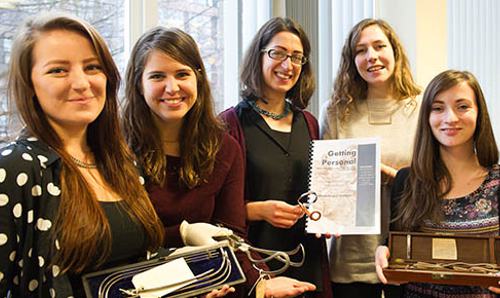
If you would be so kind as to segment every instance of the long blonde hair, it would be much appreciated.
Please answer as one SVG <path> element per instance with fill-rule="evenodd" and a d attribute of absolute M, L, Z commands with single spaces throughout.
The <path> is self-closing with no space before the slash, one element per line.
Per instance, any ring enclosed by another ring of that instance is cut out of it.
<path fill-rule="evenodd" d="M 333 93 L 329 105 L 329 109 L 335 109 L 339 115 L 339 119 L 344 122 L 353 109 L 356 100 L 363 100 L 367 98 L 368 85 L 366 81 L 360 76 L 355 65 L 356 47 L 362 32 L 365 28 L 374 25 L 378 26 L 387 37 L 393 49 L 394 53 L 395 66 L 392 81 L 392 87 L 397 99 L 414 98 L 422 91 L 414 81 L 407 56 L 401 43 L 397 35 L 391 26 L 385 21 L 378 19 L 364 19 L 354 26 L 351 30 L 344 44 L 342 51 L 339 68 L 334 82 Z"/>

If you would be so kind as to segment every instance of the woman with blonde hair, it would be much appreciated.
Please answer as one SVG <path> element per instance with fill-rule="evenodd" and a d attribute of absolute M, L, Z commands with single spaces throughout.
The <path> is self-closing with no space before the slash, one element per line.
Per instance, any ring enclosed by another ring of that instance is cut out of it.
<path fill-rule="evenodd" d="M 373 137 L 379 137 L 381 141 L 381 167 L 383 176 L 381 190 L 382 210 L 388 209 L 390 192 L 392 181 L 398 169 L 409 164 L 411 152 L 411 145 L 417 122 L 420 90 L 413 80 L 407 56 L 395 32 L 386 21 L 374 19 L 366 19 L 361 21 L 352 28 L 343 46 L 340 64 L 333 88 L 333 95 L 323 110 L 320 130 L 322 139 L 335 139 Z M 382 235 L 347 235 L 333 240 L 330 261 L 330 269 L 334 297 L 380 297 L 382 288 L 377 278 L 373 261 L 374 250 L 381 242 L 388 230 L 388 214 L 382 213 Z"/>
<path fill-rule="evenodd" d="M 141 183 L 141 179 L 119 128 L 117 93 L 120 77 L 107 46 L 95 29 L 84 21 L 72 16 L 56 13 L 46 13 L 35 16 L 24 23 L 13 44 L 10 61 L 8 88 L 10 98 L 14 100 L 25 126 L 18 138 L 0 151 L 0 296 L 25 297 L 84 297 L 80 277 L 82 273 L 102 268 L 111 264 L 122 263 L 146 254 L 146 250 L 154 251 L 162 244 L 163 236 L 161 224 Z"/>

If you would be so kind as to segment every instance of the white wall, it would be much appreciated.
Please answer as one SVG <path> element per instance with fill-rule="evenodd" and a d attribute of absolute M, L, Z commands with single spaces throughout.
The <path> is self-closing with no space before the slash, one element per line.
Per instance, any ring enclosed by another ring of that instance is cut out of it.
<path fill-rule="evenodd" d="M 420 86 L 425 87 L 430 80 L 441 71 L 451 68 L 461 70 L 468 70 L 475 74 L 479 81 L 485 94 L 497 144 L 500 144 L 500 59 L 497 52 L 500 47 L 500 37 L 497 30 L 500 26 L 500 1 L 494 0 L 376 0 L 376 17 L 387 20 L 394 28 L 400 37 L 407 51 L 416 81 Z"/>

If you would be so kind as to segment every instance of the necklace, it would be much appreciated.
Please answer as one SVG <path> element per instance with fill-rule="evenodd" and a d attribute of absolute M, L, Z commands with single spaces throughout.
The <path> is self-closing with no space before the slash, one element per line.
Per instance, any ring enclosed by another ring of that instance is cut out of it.
<path fill-rule="evenodd" d="M 275 120 L 279 120 L 287 116 L 291 110 L 290 104 L 286 99 L 285 102 L 285 106 L 283 112 L 279 114 L 265 110 L 259 107 L 254 100 L 248 100 L 249 105 L 257 112 L 260 114 L 264 115 L 271 118 Z"/>
<path fill-rule="evenodd" d="M 71 155 L 70 156 L 71 159 L 78 167 L 88 169 L 96 169 L 97 167 L 98 166 L 94 163 L 88 163 L 81 160 Z"/>
<path fill-rule="evenodd" d="M 392 123 L 392 115 L 399 107 L 399 102 L 391 100 L 390 101 L 376 102 L 370 99 L 367 99 L 368 114 L 368 118 L 369 124 L 376 125 L 386 125 Z"/>

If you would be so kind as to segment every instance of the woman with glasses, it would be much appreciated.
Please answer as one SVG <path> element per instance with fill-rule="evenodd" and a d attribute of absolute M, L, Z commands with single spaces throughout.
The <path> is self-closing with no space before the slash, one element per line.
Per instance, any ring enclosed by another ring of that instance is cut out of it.
<path fill-rule="evenodd" d="M 417 123 L 419 104 L 418 95 L 420 90 L 413 80 L 408 60 L 401 43 L 394 30 L 384 20 L 366 19 L 361 21 L 352 28 L 343 47 L 339 68 L 333 87 L 333 94 L 322 113 L 321 132 L 322 139 L 337 139 L 371 137 L 379 137 L 381 144 L 382 175 L 381 198 L 383 211 L 388 210 L 392 181 L 398 169 L 409 164 L 411 156 L 411 146 Z M 388 228 L 388 214 L 382 213 L 382 235 L 347 235 L 333 240 L 330 267 L 334 297 L 381 297 L 382 286 L 376 276 L 374 262 L 374 250 L 385 239 Z"/>
<path fill-rule="evenodd" d="M 271 19 L 262 26 L 252 41 L 247 52 L 242 66 L 241 81 L 241 91 L 242 101 L 236 106 L 225 111 L 221 115 L 230 128 L 230 132 L 240 143 L 246 161 L 245 190 L 247 217 L 249 224 L 248 238 L 254 244 L 263 248 L 283 250 L 291 250 L 301 243 L 305 248 L 305 262 L 302 267 L 289 269 L 284 275 L 313 283 L 317 286 L 317 291 L 308 294 L 317 297 L 330 297 L 330 290 L 325 240 L 305 233 L 305 220 L 303 211 L 297 204 L 297 198 L 308 189 L 308 151 L 310 139 L 318 139 L 318 123 L 311 114 L 303 110 L 307 105 L 314 91 L 315 83 L 310 63 L 308 61 L 311 49 L 309 41 L 304 31 L 299 24 L 288 18 L 275 17 Z"/>

